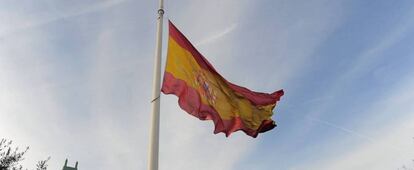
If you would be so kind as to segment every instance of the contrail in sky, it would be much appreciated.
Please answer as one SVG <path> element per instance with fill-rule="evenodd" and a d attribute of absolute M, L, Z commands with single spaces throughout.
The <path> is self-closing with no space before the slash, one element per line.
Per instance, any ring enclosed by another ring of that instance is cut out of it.
<path fill-rule="evenodd" d="M 359 137 L 367 140 L 371 142 L 375 142 L 375 138 L 374 140 L 373 138 L 350 129 L 339 126 L 334 124 L 327 121 L 325 121 L 320 119 L 309 117 L 306 118 L 312 121 L 320 123 L 333 128 L 340 130 L 345 132 Z"/>
<path fill-rule="evenodd" d="M 204 45 L 212 42 L 220 38 L 233 31 L 237 26 L 237 24 L 233 24 L 231 25 L 222 31 L 220 32 L 218 32 L 213 35 L 209 36 L 210 37 L 203 40 L 199 41 L 201 42 L 196 43 L 196 46 Z"/>
<path fill-rule="evenodd" d="M 44 19 L 41 20 L 37 22 L 33 23 L 28 22 L 28 24 L 19 25 L 5 30 L 0 32 L 0 37 L 4 37 L 6 36 L 22 30 L 26 30 L 30 28 L 37 27 L 48 24 L 49 23 L 63 19 L 74 17 L 86 14 L 97 11 L 104 10 L 111 7 L 119 4 L 128 0 L 112 0 L 114 1 L 109 1 L 90 6 L 90 7 L 85 9 L 70 13 L 54 16 L 56 17 L 51 17 Z"/>
<path fill-rule="evenodd" d="M 356 131 L 346 128 L 342 127 L 324 120 L 319 119 L 310 117 L 307 117 L 307 119 L 308 119 L 315 122 L 320 123 L 324 125 L 328 126 L 341 131 L 354 135 L 358 137 L 366 140 L 373 143 L 377 142 L 377 140 L 367 135 L 362 134 Z M 390 147 L 400 152 L 403 151 L 405 150 L 401 148 L 399 148 L 395 146 L 390 145 L 389 147 Z"/>

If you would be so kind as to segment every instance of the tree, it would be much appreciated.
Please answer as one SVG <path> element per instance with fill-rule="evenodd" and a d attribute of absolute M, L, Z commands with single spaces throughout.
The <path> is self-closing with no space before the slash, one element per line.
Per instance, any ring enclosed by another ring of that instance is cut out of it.
<path fill-rule="evenodd" d="M 21 164 L 20 166 L 20 162 L 25 159 L 22 157 L 26 154 L 30 147 L 26 147 L 23 151 L 19 151 L 18 147 L 13 148 L 12 143 L 14 143 L 10 140 L 5 139 L 1 139 L 0 144 L 0 170 L 22 170 L 23 168 Z M 47 168 L 47 163 L 50 159 L 50 156 L 48 159 L 40 161 L 36 164 L 36 170 L 46 170 Z"/>
<path fill-rule="evenodd" d="M 38 163 L 36 165 L 36 170 L 47 170 L 47 165 L 48 167 L 47 163 L 50 159 L 50 157 L 49 157 L 45 160 L 38 161 Z"/>

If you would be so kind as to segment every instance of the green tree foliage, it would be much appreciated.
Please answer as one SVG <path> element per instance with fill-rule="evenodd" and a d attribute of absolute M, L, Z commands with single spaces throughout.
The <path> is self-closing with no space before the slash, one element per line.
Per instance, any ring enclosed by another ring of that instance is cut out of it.
<path fill-rule="evenodd" d="M 11 140 L 3 139 L 1 139 L 0 144 L 0 170 L 21 170 L 24 168 L 20 164 L 21 161 L 24 160 L 24 156 L 30 148 L 28 147 L 27 146 L 24 150 L 20 151 L 18 147 L 13 148 Z M 47 170 L 47 162 L 49 161 L 50 157 L 48 159 L 40 161 L 36 164 L 36 170 Z"/>

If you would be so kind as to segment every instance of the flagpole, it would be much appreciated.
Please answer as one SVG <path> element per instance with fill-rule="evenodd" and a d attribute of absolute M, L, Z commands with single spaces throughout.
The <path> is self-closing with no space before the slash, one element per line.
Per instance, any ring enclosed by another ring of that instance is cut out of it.
<path fill-rule="evenodd" d="M 162 43 L 162 36 L 163 16 L 164 12 L 163 7 L 163 0 L 159 0 L 159 5 L 157 23 L 156 45 L 154 63 L 154 70 L 152 98 L 152 111 L 150 133 L 148 161 L 148 170 L 158 170 L 158 163 L 159 143 L 159 139 L 160 105 L 160 89 L 161 69 L 161 65 Z"/>

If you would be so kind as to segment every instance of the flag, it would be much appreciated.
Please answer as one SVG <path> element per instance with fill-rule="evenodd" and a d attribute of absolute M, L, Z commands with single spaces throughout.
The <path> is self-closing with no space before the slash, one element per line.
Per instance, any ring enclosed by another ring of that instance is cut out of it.
<path fill-rule="evenodd" d="M 215 127 L 214 134 L 222 132 L 228 137 L 233 132 L 240 130 L 244 131 L 248 136 L 257 137 L 258 133 L 262 133 L 272 129 L 277 126 L 271 118 L 273 114 L 273 109 L 284 93 L 282 89 L 270 94 L 266 93 L 255 92 L 243 87 L 234 84 L 224 79 L 202 55 L 197 50 L 181 32 L 169 20 L 169 34 L 167 58 L 162 87 L 163 94 L 175 94 L 178 98 L 179 106 L 188 113 L 202 120 L 213 120 Z"/>

